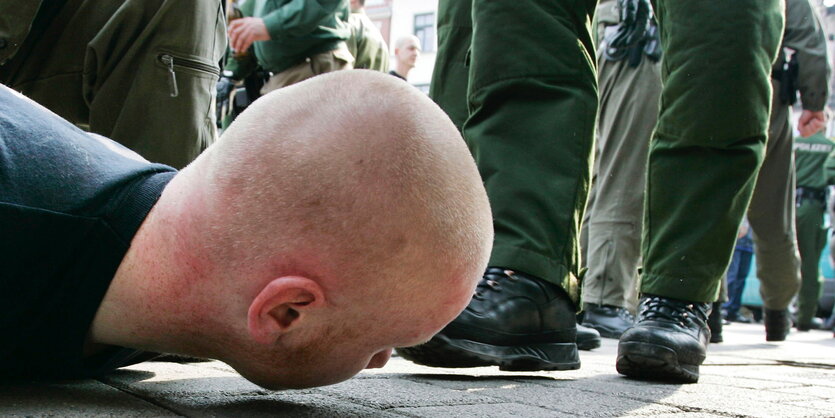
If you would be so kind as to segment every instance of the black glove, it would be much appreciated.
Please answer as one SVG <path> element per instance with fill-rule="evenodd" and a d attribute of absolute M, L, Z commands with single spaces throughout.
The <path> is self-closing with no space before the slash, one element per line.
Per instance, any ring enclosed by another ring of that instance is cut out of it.
<path fill-rule="evenodd" d="M 620 13 L 620 22 L 616 31 L 606 37 L 606 48 L 603 53 L 606 59 L 615 61 L 623 59 L 629 54 L 629 48 L 636 45 L 645 39 L 652 15 L 652 11 L 649 0 L 618 0 L 618 6 Z"/>

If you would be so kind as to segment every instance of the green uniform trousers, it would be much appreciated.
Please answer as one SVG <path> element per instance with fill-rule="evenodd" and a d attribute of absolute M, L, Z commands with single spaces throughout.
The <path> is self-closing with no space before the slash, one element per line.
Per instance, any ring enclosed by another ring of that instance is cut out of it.
<path fill-rule="evenodd" d="M 661 89 L 660 64 L 643 57 L 638 67 L 630 67 L 626 60 L 608 61 L 598 52 L 600 108 L 592 185 L 585 219 L 583 225 L 584 261 L 588 268 L 582 283 L 582 302 L 621 307 L 635 311 L 637 303 L 637 272 L 640 256 L 646 164 L 650 140 L 656 120 Z"/>
<path fill-rule="evenodd" d="M 798 294 L 798 306 L 797 319 L 798 324 L 809 324 L 815 315 L 821 293 L 823 280 L 819 268 L 820 256 L 826 241 L 826 230 L 823 226 L 823 217 L 825 209 L 825 203 L 806 199 L 797 207 L 796 216 L 797 239 L 800 252 L 802 285 Z"/>
<path fill-rule="evenodd" d="M 218 63 L 226 46 L 224 18 L 220 1 L 194 0 L 127 0 L 117 1 L 69 0 L 40 38 L 26 40 L 33 43 L 31 51 L 25 57 L 17 56 L 2 70 L 2 82 L 19 91 L 82 128 L 112 138 L 150 160 L 182 168 L 215 140 L 214 91 L 219 74 Z"/>
<path fill-rule="evenodd" d="M 658 0 L 654 3 L 660 26 L 663 50 L 662 79 L 664 83 L 658 121 L 649 151 L 642 251 L 644 268 L 640 289 L 644 293 L 685 300 L 710 303 L 717 299 L 721 278 L 729 262 L 740 221 L 749 203 L 765 147 L 771 99 L 770 72 L 782 36 L 784 5 L 780 0 Z"/>
<path fill-rule="evenodd" d="M 765 308 L 779 310 L 787 308 L 796 294 L 800 284 L 800 256 L 796 242 L 794 193 L 795 189 L 795 179 L 793 143 L 793 137 L 789 119 L 789 107 L 781 103 L 778 94 L 774 94 L 769 129 L 769 136 L 764 160 L 759 172 L 747 216 L 751 227 L 756 258 L 757 276 L 761 283 L 760 292 Z M 772 81 L 773 91 L 779 91 L 779 82 Z"/>
<path fill-rule="evenodd" d="M 563 286 L 576 300 L 578 296 L 577 279 L 579 275 L 578 232 L 587 197 L 597 101 L 596 83 L 590 27 L 596 0 L 557 1 L 551 0 L 527 0 L 512 2 L 484 0 L 441 0 L 439 6 L 439 56 L 433 76 L 432 96 L 457 124 L 463 120 L 462 133 L 475 159 L 491 202 L 496 236 L 489 265 L 519 270 Z"/>

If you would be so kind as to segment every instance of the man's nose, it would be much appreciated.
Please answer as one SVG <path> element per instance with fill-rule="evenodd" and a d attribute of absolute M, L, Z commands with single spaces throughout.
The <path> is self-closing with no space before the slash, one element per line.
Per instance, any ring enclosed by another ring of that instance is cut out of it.
<path fill-rule="evenodd" d="M 389 349 L 376 353 L 371 359 L 366 367 L 367 369 L 376 368 L 382 368 L 387 362 L 390 358 L 393 350 L 390 347 Z"/>

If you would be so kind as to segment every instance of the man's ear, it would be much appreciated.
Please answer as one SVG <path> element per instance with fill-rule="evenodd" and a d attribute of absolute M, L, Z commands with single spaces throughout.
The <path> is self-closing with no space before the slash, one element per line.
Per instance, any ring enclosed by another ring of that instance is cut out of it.
<path fill-rule="evenodd" d="M 265 285 L 252 301 L 248 311 L 248 329 L 250 334 L 255 341 L 262 344 L 273 344 L 281 335 L 303 323 L 306 315 L 310 310 L 325 305 L 324 294 L 320 284 L 308 278 L 297 276 L 284 276 L 272 280 Z"/>

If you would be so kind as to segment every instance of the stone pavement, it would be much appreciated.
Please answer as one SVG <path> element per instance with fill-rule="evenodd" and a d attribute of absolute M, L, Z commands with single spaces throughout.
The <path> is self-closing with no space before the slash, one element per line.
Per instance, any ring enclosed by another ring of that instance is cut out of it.
<path fill-rule="evenodd" d="M 267 391 L 247 382 L 223 363 L 213 362 L 183 364 L 150 362 L 124 369 L 99 380 L 0 386 L 0 416 L 218 416 L 257 417 L 262 416 L 317 417 L 366 416 L 471 417 L 640 416 L 719 417 L 761 416 L 766 417 L 835 416 L 835 339 L 830 331 L 793 332 L 785 343 L 765 343 L 762 325 L 733 324 L 725 327 L 725 343 L 711 345 L 699 384 L 686 385 L 642 382 L 619 377 L 614 368 L 617 341 L 605 338 L 602 348 L 581 353 L 582 368 L 576 371 L 511 373 L 492 368 L 442 369 L 418 366 L 399 358 L 393 358 L 385 368 L 366 372 L 344 383 L 315 389 L 278 392 Z"/>

